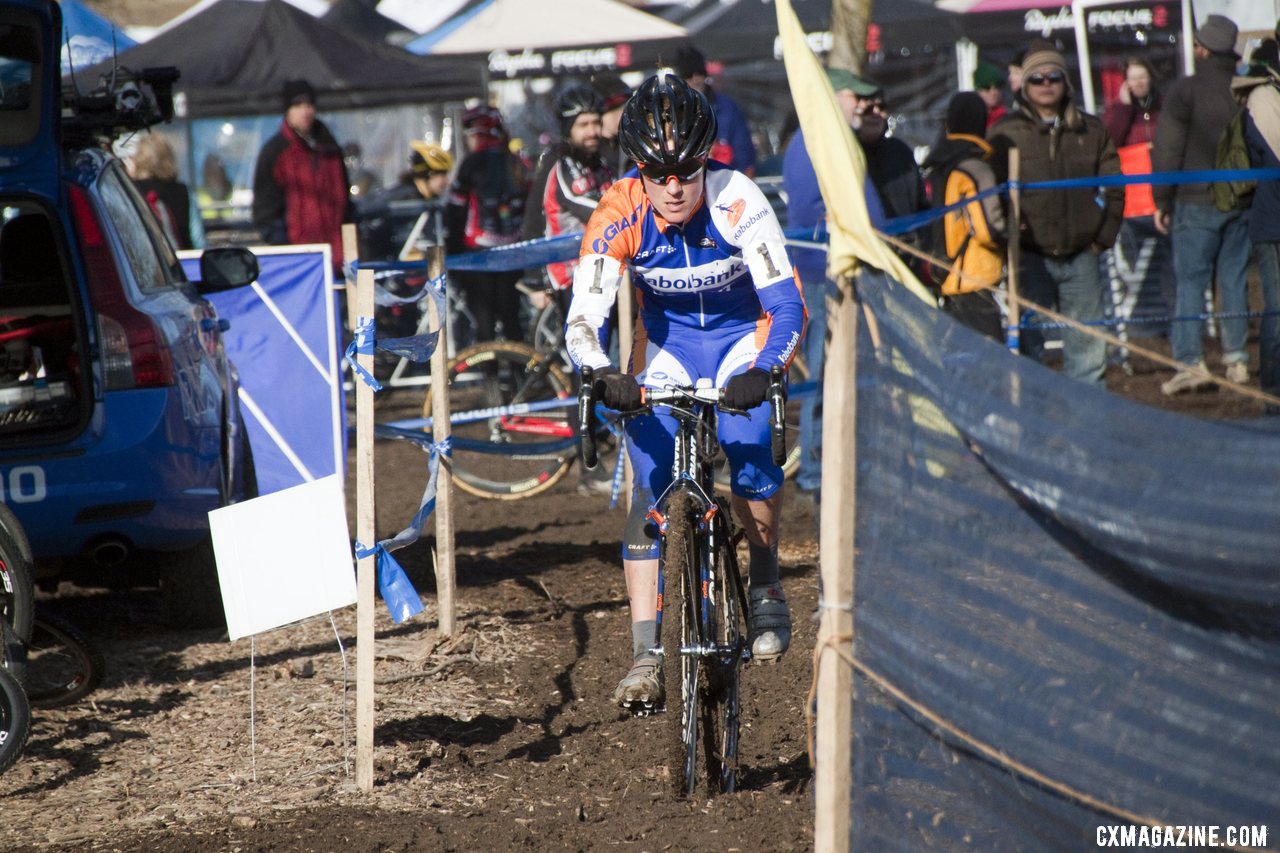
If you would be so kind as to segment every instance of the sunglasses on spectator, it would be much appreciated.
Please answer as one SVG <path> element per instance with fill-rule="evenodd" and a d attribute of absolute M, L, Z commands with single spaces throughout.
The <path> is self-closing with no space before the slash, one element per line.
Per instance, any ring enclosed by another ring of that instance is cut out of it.
<path fill-rule="evenodd" d="M 646 180 L 659 185 L 664 185 L 673 177 L 683 184 L 692 182 L 702 173 L 706 165 L 705 160 L 698 159 L 685 162 L 675 166 L 667 167 L 659 167 L 637 164 L 639 170 Z"/>
<path fill-rule="evenodd" d="M 1026 83 L 1037 86 L 1058 84 L 1064 82 L 1066 76 L 1061 73 L 1053 72 L 1045 75 L 1037 74 L 1028 77 Z"/>

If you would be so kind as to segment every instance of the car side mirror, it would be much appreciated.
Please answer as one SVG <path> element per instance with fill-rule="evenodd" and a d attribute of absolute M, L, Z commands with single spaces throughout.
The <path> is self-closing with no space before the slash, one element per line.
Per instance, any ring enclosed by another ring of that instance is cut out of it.
<path fill-rule="evenodd" d="M 201 281 L 196 284 L 200 293 L 212 293 L 241 287 L 249 284 L 259 277 L 259 264 L 255 255 L 248 249 L 232 247 L 206 249 L 202 254 L 200 260 L 200 269 Z"/>

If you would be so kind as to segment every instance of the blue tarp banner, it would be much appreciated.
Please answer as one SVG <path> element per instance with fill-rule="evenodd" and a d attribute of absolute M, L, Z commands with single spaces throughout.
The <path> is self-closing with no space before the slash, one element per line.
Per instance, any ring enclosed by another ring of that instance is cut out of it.
<path fill-rule="evenodd" d="M 91 10 L 80 0 L 61 0 L 60 4 L 64 25 L 61 53 L 62 74 L 67 75 L 72 67 L 76 70 L 83 70 L 104 61 L 138 44 L 107 19 Z M 90 89 L 97 82 L 93 80 L 83 80 L 80 82 Z"/>
<path fill-rule="evenodd" d="M 338 331 L 337 299 L 332 284 L 327 247 L 290 247 L 254 248 L 260 265 L 260 279 L 252 286 L 216 294 L 209 298 L 222 318 L 230 322 L 230 329 L 222 335 L 228 356 L 239 370 L 241 407 L 255 457 L 260 494 L 267 494 L 344 471 L 346 436 Z M 183 265 L 189 278 L 199 278 L 198 253 L 183 253 Z"/>

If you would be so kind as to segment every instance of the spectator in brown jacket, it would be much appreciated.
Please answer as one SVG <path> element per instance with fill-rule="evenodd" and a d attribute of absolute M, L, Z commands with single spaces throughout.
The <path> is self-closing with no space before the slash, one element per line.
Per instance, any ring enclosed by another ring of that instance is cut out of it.
<path fill-rule="evenodd" d="M 1022 197 L 1020 281 L 1026 298 L 1080 322 L 1101 321 L 1104 316 L 1104 302 L 1097 255 L 1113 245 L 1122 220 L 1123 194 L 1121 188 L 1083 188 L 1026 192 Z M 1082 112 L 1074 104 L 1064 58 L 1051 43 L 1038 40 L 1030 45 L 1024 57 L 1022 87 L 1012 112 L 990 129 L 988 136 L 994 147 L 993 164 L 1006 162 L 1009 148 L 1019 149 L 1022 181 L 1029 182 L 1114 175 L 1121 171 L 1115 147 L 1098 117 Z M 1105 368 L 1106 343 L 1101 338 L 1070 328 L 1062 330 L 1065 374 L 1101 386 Z M 1043 334 L 1029 330 L 1022 335 L 1022 353 L 1038 359 L 1043 355 Z"/>

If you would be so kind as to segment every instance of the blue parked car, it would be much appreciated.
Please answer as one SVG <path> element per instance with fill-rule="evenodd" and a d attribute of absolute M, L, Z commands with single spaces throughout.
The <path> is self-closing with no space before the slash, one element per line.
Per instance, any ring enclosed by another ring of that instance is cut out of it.
<path fill-rule="evenodd" d="M 185 625 L 218 624 L 223 617 L 206 513 L 257 494 L 252 457 L 238 402 L 236 370 L 226 357 L 220 337 L 225 325 L 201 294 L 250 283 L 257 275 L 257 261 L 246 249 L 210 249 L 202 259 L 202 282 L 189 282 L 153 212 L 108 150 L 114 135 L 140 131 L 171 116 L 173 68 L 121 73 L 87 92 L 62 89 L 59 71 L 60 8 L 49 0 L 0 0 L 0 495 L 29 533 L 39 578 L 89 577 L 106 586 L 159 580 L 169 617 Z"/>

